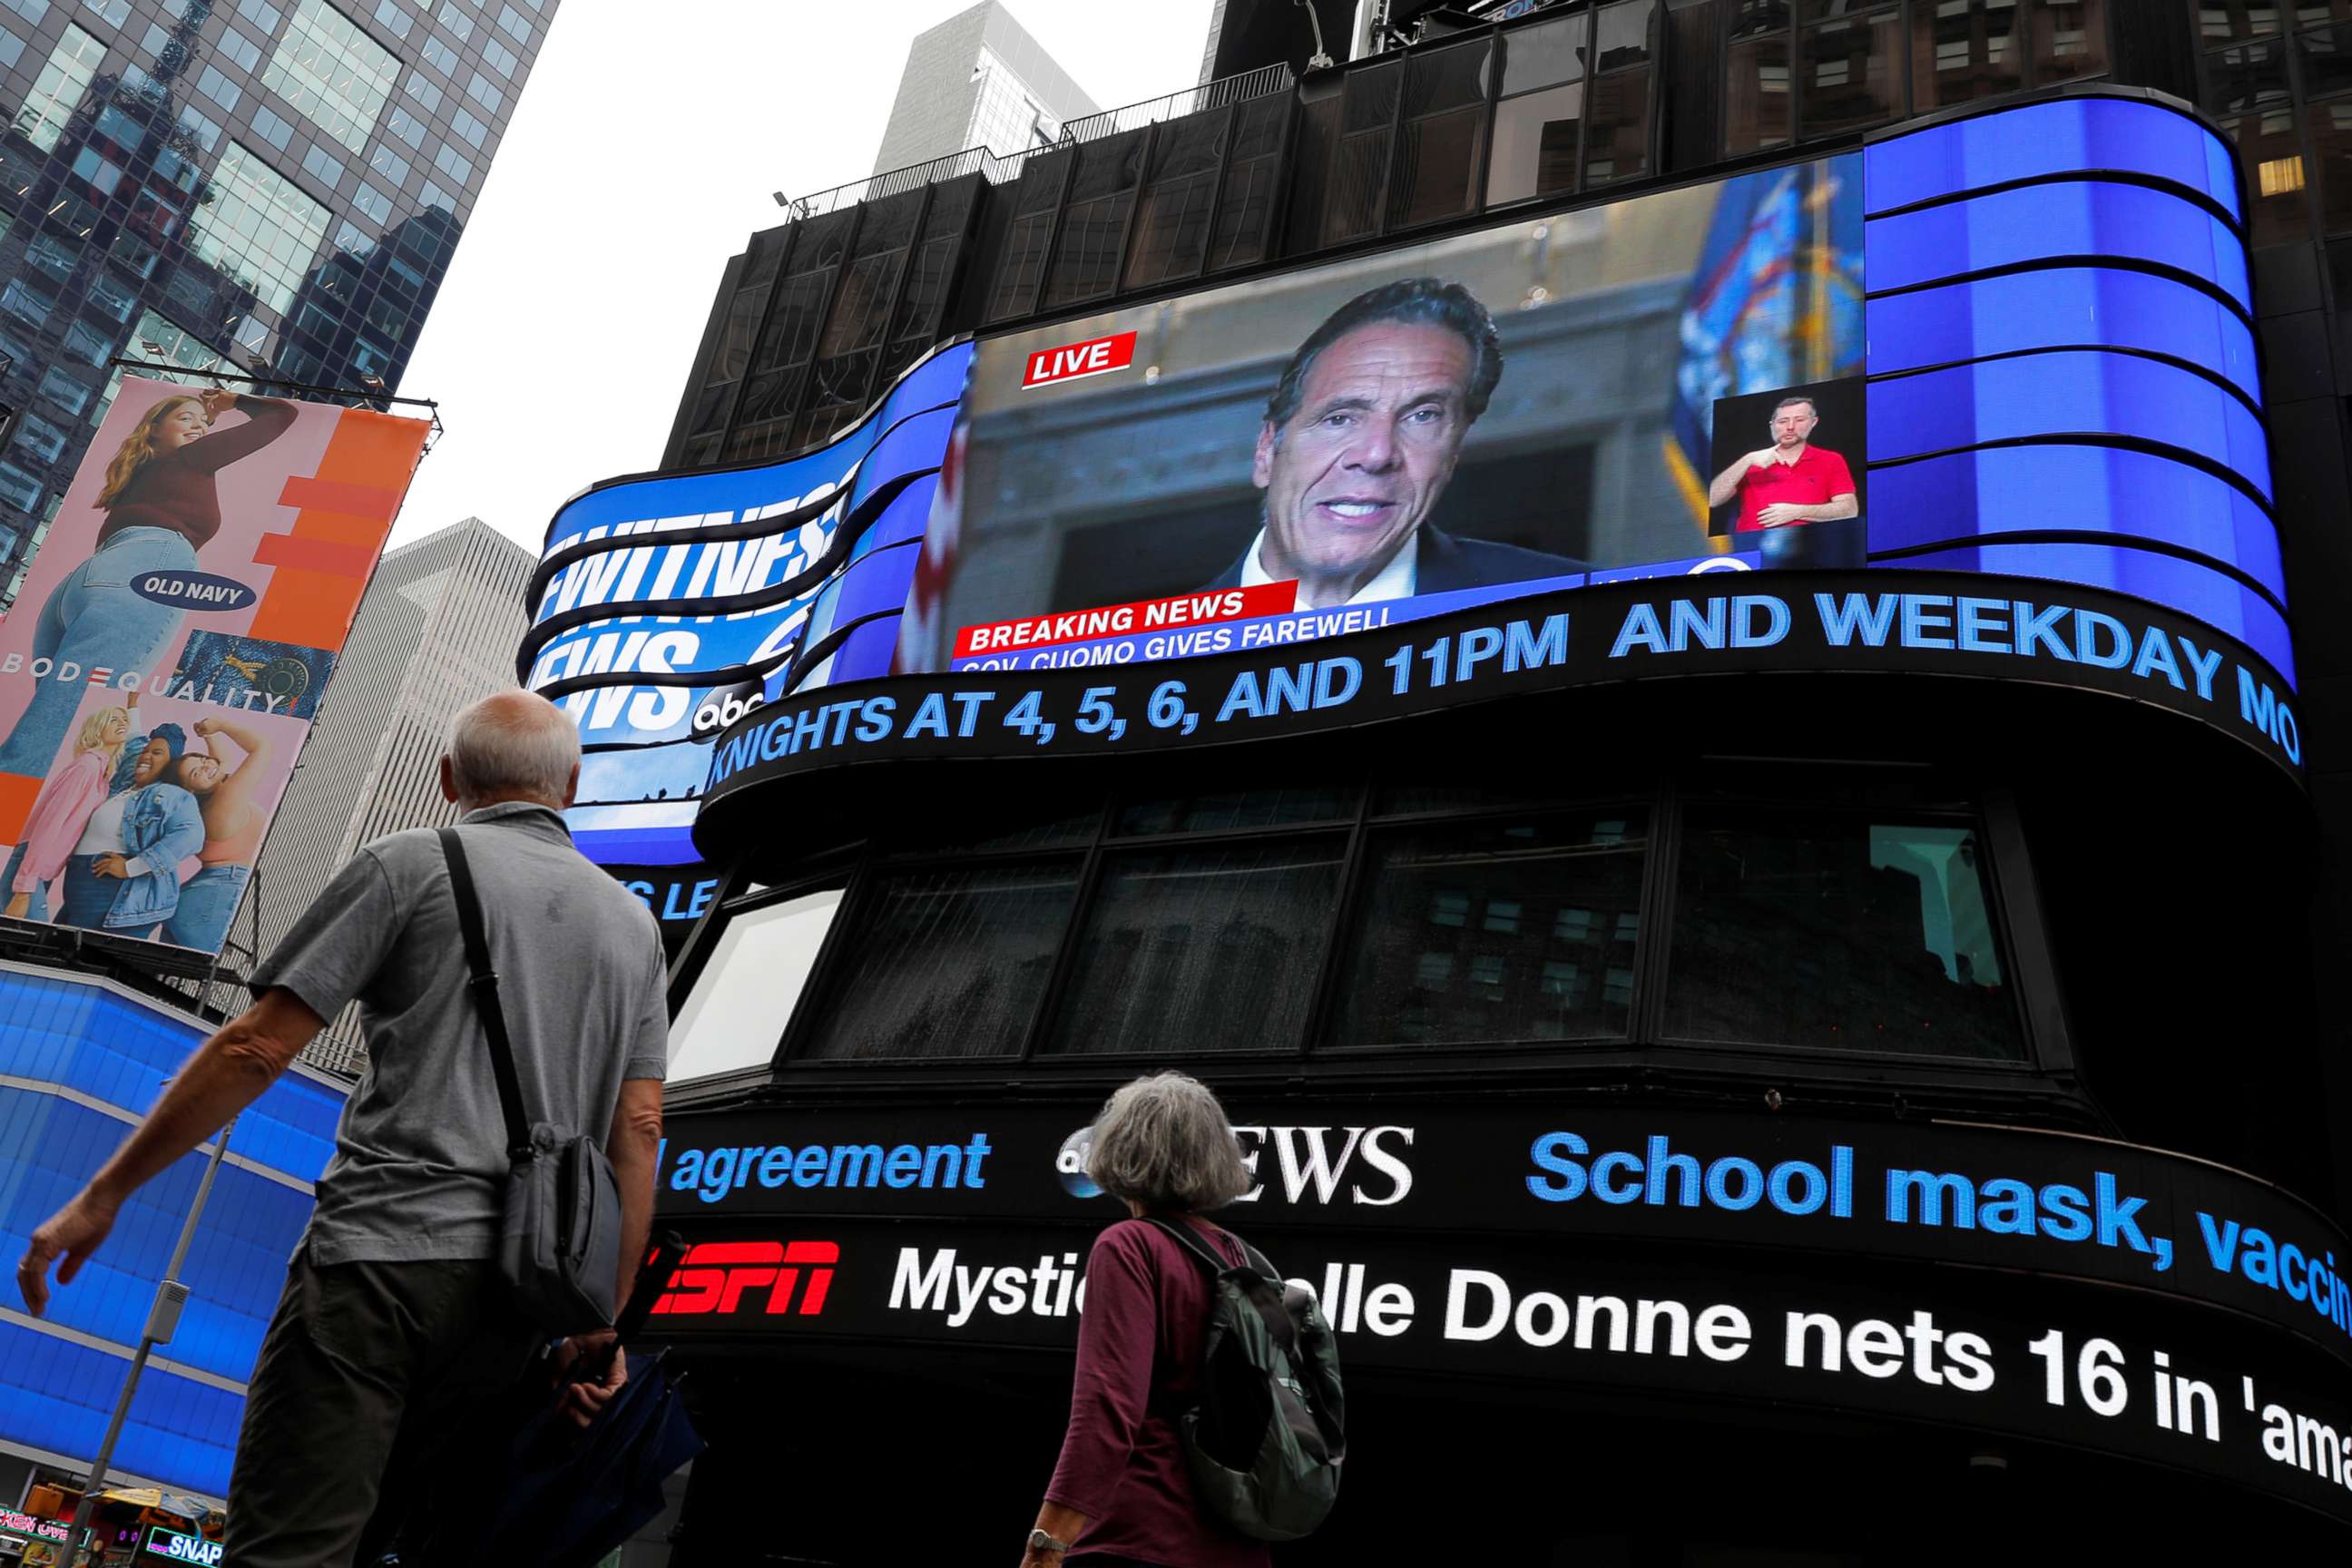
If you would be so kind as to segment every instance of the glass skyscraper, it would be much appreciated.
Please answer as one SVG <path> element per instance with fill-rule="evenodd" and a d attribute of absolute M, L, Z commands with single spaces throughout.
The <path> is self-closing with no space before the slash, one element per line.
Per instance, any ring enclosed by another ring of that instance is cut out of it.
<path fill-rule="evenodd" d="M 0 608 L 8 605 L 122 372 L 108 363 L 121 355 L 364 395 L 396 388 L 559 0 L 0 0 L 0 402 L 20 410 L 0 451 Z"/>

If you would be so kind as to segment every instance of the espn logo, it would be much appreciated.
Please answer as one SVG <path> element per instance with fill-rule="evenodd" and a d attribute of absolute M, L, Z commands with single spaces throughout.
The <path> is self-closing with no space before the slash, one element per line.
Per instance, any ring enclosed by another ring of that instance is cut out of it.
<path fill-rule="evenodd" d="M 688 1249 L 650 1312 L 675 1316 L 732 1315 L 744 1311 L 747 1293 L 763 1301 L 765 1316 L 791 1312 L 796 1290 L 799 1296 L 798 1315 L 820 1315 L 839 1258 L 839 1245 L 825 1241 L 700 1243 Z M 808 1272 L 804 1289 L 801 1283 L 803 1268 Z"/>
<path fill-rule="evenodd" d="M 1097 375 L 1129 368 L 1132 365 L 1138 332 L 1130 331 L 1031 353 L 1025 364 L 1022 386 L 1025 389 Z"/>

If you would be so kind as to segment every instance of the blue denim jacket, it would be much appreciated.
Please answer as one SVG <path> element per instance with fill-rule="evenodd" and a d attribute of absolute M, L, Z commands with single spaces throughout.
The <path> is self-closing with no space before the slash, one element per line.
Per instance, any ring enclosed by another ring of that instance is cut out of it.
<path fill-rule="evenodd" d="M 103 922 L 106 929 L 152 927 L 175 912 L 181 893 L 177 869 L 180 860 L 199 851 L 205 840 L 205 825 L 196 797 L 176 784 L 157 783 L 139 790 L 127 805 L 123 820 L 124 855 L 145 860 L 150 869 L 123 881 Z"/>

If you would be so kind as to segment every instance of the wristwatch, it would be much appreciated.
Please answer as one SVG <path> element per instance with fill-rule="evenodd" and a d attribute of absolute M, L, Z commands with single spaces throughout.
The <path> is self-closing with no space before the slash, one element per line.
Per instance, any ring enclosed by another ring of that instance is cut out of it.
<path fill-rule="evenodd" d="M 1030 1551 L 1052 1553 L 1066 1553 L 1072 1546 L 1056 1539 L 1041 1528 L 1032 1530 L 1027 1539 L 1027 1546 Z"/>

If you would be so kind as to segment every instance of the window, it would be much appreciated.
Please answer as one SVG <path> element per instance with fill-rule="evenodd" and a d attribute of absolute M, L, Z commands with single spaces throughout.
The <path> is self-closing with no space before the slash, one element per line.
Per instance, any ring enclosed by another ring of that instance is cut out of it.
<path fill-rule="evenodd" d="M 390 225 L 394 204 L 372 185 L 362 180 L 353 196 L 353 206 L 380 226 Z"/>
<path fill-rule="evenodd" d="M 423 45 L 422 51 L 425 61 L 445 75 L 454 79 L 460 66 L 459 58 L 453 47 L 437 36 L 428 33 Z"/>
<path fill-rule="evenodd" d="M 415 18 L 398 0 L 379 0 L 374 14 L 376 21 L 398 37 L 404 39 L 409 36 Z"/>
<path fill-rule="evenodd" d="M 28 239 L 26 257 L 26 265 L 57 285 L 63 286 L 77 268 L 80 258 L 80 249 L 51 233 L 37 233 Z"/>
<path fill-rule="evenodd" d="M 1486 92 L 1494 56 L 1491 39 L 1412 54 L 1406 62 L 1389 226 L 1402 227 L 1475 211 L 1478 203 L 1476 180 L 1486 132 Z"/>
<path fill-rule="evenodd" d="M 406 183 L 412 172 L 409 163 L 384 145 L 379 144 L 370 151 L 369 168 L 396 187 Z"/>
<path fill-rule="evenodd" d="M 2016 1007 L 2004 980 L 1977 832 L 1965 824 L 1903 823 L 1777 808 L 1695 805 L 1685 817 L 1664 1032 L 1675 1039 L 2009 1059 L 2024 1057 Z"/>
<path fill-rule="evenodd" d="M 37 26 L 47 15 L 49 7 L 49 0 L 0 0 L 0 5 L 14 12 L 28 23 Z"/>
<path fill-rule="evenodd" d="M 262 50 L 235 27 L 224 30 L 221 40 L 222 50 L 244 70 L 249 73 L 259 68 Z"/>
<path fill-rule="evenodd" d="M 1366 866 L 1367 896 L 1341 947 L 1340 1006 L 1332 1043 L 1341 1045 L 1453 1044 L 1620 1037 L 1627 1034 L 1645 845 L 1644 819 L 1637 808 L 1569 816 L 1527 816 L 1390 830 L 1375 839 Z"/>
<path fill-rule="evenodd" d="M 483 59 L 502 76 L 511 82 L 520 65 L 519 57 L 496 39 L 485 37 L 480 47 Z"/>
<path fill-rule="evenodd" d="M 83 9 L 97 16 L 112 26 L 121 27 L 128 18 L 130 8 L 129 0 L 83 0 Z"/>
<path fill-rule="evenodd" d="M 424 123 L 404 108 L 396 105 L 391 110 L 386 121 L 387 128 L 414 149 L 421 149 L 425 139 L 425 130 Z"/>
<path fill-rule="evenodd" d="M 88 294 L 88 306 L 102 311 L 116 322 L 127 322 L 137 308 L 138 295 L 136 288 L 102 267 L 92 279 Z"/>
<path fill-rule="evenodd" d="M 304 170 L 319 180 L 331 191 L 342 179 L 346 166 L 340 161 L 326 153 L 323 148 L 315 144 L 306 150 L 303 160 Z"/>
<path fill-rule="evenodd" d="M 74 175 L 92 189 L 101 198 L 111 195 L 121 182 L 122 171 L 119 166 L 102 157 L 92 148 L 85 146 L 76 155 L 71 166 Z"/>
<path fill-rule="evenodd" d="M 68 121 L 94 76 L 106 48 L 96 37 L 68 23 L 49 58 L 44 64 L 13 123 L 39 152 L 53 150 Z M 40 11 L 28 14 L 35 18 L 47 8 L 43 4 Z"/>
<path fill-rule="evenodd" d="M 0 69 L 14 68 L 26 47 L 26 41 L 12 32 L 0 27 Z"/>
<path fill-rule="evenodd" d="M 420 208 L 439 208 L 455 216 L 456 200 L 434 182 L 428 179 L 425 183 L 419 196 Z"/>
<path fill-rule="evenodd" d="M 472 74 L 467 87 L 467 95 L 488 111 L 494 114 L 499 111 L 503 103 L 503 93 L 484 76 L 478 72 Z"/>
<path fill-rule="evenodd" d="M 271 4 L 269 0 L 237 0 L 236 8 L 239 14 L 257 26 L 265 37 L 275 35 L 282 22 L 283 14 L 278 5 Z"/>
<path fill-rule="evenodd" d="M 200 258 L 237 279 L 270 309 L 286 311 L 326 233 L 327 211 L 241 143 L 232 142 L 214 174 L 214 204 L 196 209 L 190 223 L 194 247 Z"/>
<path fill-rule="evenodd" d="M 63 371 L 53 367 L 44 372 L 38 385 L 39 396 L 69 415 L 79 415 L 89 405 L 92 389 L 74 380 Z"/>
<path fill-rule="evenodd" d="M 671 1028 L 669 1074 L 672 1083 L 732 1070 L 766 1065 L 773 1057 L 842 901 L 842 889 L 835 886 L 732 913 Z"/>
<path fill-rule="evenodd" d="M 353 153 L 362 153 L 399 72 L 398 59 L 324 0 L 299 0 L 285 36 L 264 74 L 263 84 Z"/>
<path fill-rule="evenodd" d="M 1585 89 L 1582 79 L 1588 17 L 1577 15 L 1502 34 L 1503 67 L 1486 198 L 1489 205 L 1570 192 L 1575 189 Z"/>
<path fill-rule="evenodd" d="M 44 327 L 57 301 L 56 294 L 40 288 L 26 278 L 18 277 L 0 288 L 0 310 L 37 330 Z"/>
<path fill-rule="evenodd" d="M 178 124 L 186 134 L 207 153 L 215 151 L 223 134 L 221 125 L 192 106 L 183 107 L 178 117 Z"/>
<path fill-rule="evenodd" d="M 1297 1049 L 1303 1037 L 1338 888 L 1346 838 L 1337 833 L 1206 847 L 1119 851 L 1106 857 L 1099 884 L 1080 935 L 1051 1048 L 1059 1053 Z"/>
<path fill-rule="evenodd" d="M 438 111 L 443 97 L 440 89 L 421 75 L 412 71 L 404 84 L 404 92 L 418 103 L 428 115 Z"/>
<path fill-rule="evenodd" d="M 114 335 L 101 332 L 86 323 L 77 321 L 68 325 L 64 334 L 64 350 L 92 367 L 102 365 L 114 355 L 118 341 Z"/>
<path fill-rule="evenodd" d="M 233 112 L 241 96 L 241 89 L 214 67 L 205 66 L 195 82 L 197 90 L 214 101 L 226 112 Z"/>
<path fill-rule="evenodd" d="M 265 105 L 257 105 L 249 121 L 257 134 L 282 153 L 289 148 L 292 132 L 292 125 Z"/>
<path fill-rule="evenodd" d="M 479 120 L 464 109 L 458 109 L 454 111 L 451 121 L 453 131 L 478 151 L 487 140 L 488 129 Z"/>
<path fill-rule="evenodd" d="M 443 0 L 436 14 L 437 20 L 460 42 L 472 38 L 475 24 L 457 0 Z"/>
<path fill-rule="evenodd" d="M 376 249 L 375 242 L 348 220 L 341 222 L 332 242 L 336 249 L 363 259 Z M 376 194 L 362 182 L 354 203 L 366 211 L 366 198 Z M 391 211 L 389 203 L 383 203 L 386 215 Z"/>
<path fill-rule="evenodd" d="M 1039 1006 L 1076 894 L 1076 858 L 1057 859 L 905 871 L 879 877 L 860 922 L 859 936 L 809 1034 L 803 1054 L 820 1060 L 1017 1056 Z"/>
<path fill-rule="evenodd" d="M 475 168 L 470 161 L 459 154 L 454 146 L 445 143 L 436 151 L 434 161 L 436 168 L 461 184 L 470 184 Z"/>
<path fill-rule="evenodd" d="M 530 25 L 528 19 L 510 5 L 503 5 L 497 25 L 519 44 L 528 46 L 531 34 Z"/>
<path fill-rule="evenodd" d="M 13 444 L 16 448 L 26 453 L 37 463 L 46 465 L 58 461 L 64 453 L 68 439 L 66 432 L 52 423 L 28 412 L 19 419 Z"/>
<path fill-rule="evenodd" d="M 22 512 L 30 513 L 38 507 L 44 489 L 38 479 L 12 463 L 0 461 L 0 500 Z"/>

